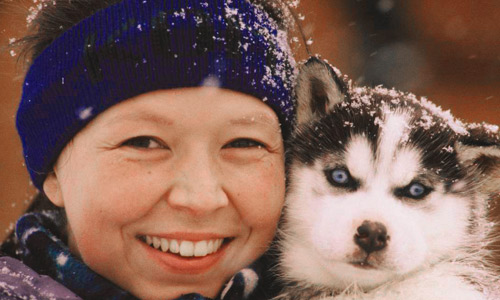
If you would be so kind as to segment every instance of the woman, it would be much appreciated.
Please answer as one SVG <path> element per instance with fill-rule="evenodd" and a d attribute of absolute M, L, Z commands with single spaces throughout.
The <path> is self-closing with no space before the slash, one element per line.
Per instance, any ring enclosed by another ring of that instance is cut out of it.
<path fill-rule="evenodd" d="M 106 2 L 94 0 L 48 2 L 35 20 L 39 31 L 24 40 L 33 51 L 32 63 L 26 76 L 17 118 L 17 128 L 22 141 L 26 164 L 34 184 L 56 209 L 37 209 L 21 217 L 16 226 L 17 241 L 5 244 L 3 248 L 8 255 L 0 258 L 2 297 L 21 298 L 30 296 L 63 299 L 205 299 L 263 299 L 273 296 L 267 280 L 265 259 L 260 257 L 266 250 L 273 237 L 283 203 L 285 186 L 283 141 L 291 129 L 294 113 L 290 90 L 294 74 L 294 61 L 287 44 L 286 34 L 262 6 L 242 0 L 194 1 L 130 0 Z"/>

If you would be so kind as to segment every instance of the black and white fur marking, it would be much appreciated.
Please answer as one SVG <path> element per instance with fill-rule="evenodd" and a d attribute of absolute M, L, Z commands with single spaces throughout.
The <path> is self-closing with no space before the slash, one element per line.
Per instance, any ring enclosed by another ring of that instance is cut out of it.
<path fill-rule="evenodd" d="M 279 272 L 287 287 L 278 299 L 377 299 L 382 300 L 411 299 L 500 299 L 496 289 L 500 286 L 499 278 L 489 261 L 491 254 L 486 248 L 493 224 L 487 220 L 488 201 L 500 193 L 500 139 L 497 126 L 482 124 L 464 124 L 425 99 L 417 99 L 414 95 L 380 87 L 373 88 L 355 87 L 326 63 L 313 57 L 301 69 L 297 82 L 298 127 L 288 148 L 290 162 L 289 183 L 279 243 L 280 259 Z"/>

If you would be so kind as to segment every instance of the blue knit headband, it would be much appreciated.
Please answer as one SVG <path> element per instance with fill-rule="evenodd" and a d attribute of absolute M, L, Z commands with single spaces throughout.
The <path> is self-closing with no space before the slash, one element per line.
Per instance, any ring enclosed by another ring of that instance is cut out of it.
<path fill-rule="evenodd" d="M 17 114 L 17 128 L 23 144 L 25 161 L 33 183 L 38 189 L 42 190 L 43 182 L 63 148 L 87 123 L 104 110 L 126 99 L 155 90 L 199 86 L 210 81 L 218 86 L 251 95 L 263 100 L 278 114 L 284 133 L 288 132 L 294 120 L 294 109 L 290 92 L 294 75 L 294 60 L 290 53 L 285 34 L 264 11 L 244 0 L 126 0 L 98 12 L 77 24 L 59 37 L 35 59 L 25 78 L 21 102 Z"/>

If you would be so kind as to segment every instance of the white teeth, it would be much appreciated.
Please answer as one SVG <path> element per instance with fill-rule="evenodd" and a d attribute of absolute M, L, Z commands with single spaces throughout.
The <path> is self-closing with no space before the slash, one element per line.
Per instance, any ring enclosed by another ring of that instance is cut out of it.
<path fill-rule="evenodd" d="M 161 243 L 159 238 L 155 237 L 153 237 L 152 240 L 153 240 L 153 244 L 154 248 L 158 249 L 160 247 L 160 243 Z"/>
<path fill-rule="evenodd" d="M 161 240 L 161 249 L 163 252 L 167 252 L 169 249 L 169 244 L 168 240 L 167 240 L 163 238 L 159 239 Z"/>
<path fill-rule="evenodd" d="M 209 241 L 207 245 L 207 251 L 209 255 L 211 253 L 214 252 L 214 242 L 213 240 L 209 240 Z"/>
<path fill-rule="evenodd" d="M 200 241 L 194 244 L 194 256 L 198 257 L 205 256 L 208 254 L 207 246 L 207 242 L 205 241 Z"/>
<path fill-rule="evenodd" d="M 172 239 L 170 240 L 153 236 L 146 235 L 145 238 L 147 244 L 163 252 L 168 252 L 172 253 L 177 254 L 184 257 L 202 257 L 218 251 L 221 246 L 223 242 L 223 239 L 205 240 L 195 242 L 191 241 L 183 240 L 185 241 Z"/>
<path fill-rule="evenodd" d="M 169 251 L 172 253 L 179 253 L 179 244 L 177 240 L 171 240 L 170 242 Z"/>
<path fill-rule="evenodd" d="M 183 256 L 193 256 L 194 254 L 194 243 L 190 241 L 182 241 L 180 245 L 180 255 Z"/>

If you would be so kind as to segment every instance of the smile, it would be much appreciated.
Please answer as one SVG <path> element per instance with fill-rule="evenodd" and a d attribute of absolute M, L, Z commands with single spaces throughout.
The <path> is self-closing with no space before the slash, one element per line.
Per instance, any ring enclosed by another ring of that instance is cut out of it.
<path fill-rule="evenodd" d="M 224 242 L 224 238 L 217 239 L 213 239 L 197 241 L 182 240 L 161 238 L 159 237 L 146 235 L 140 240 L 142 240 L 151 247 L 163 252 L 167 253 L 171 253 L 179 255 L 183 257 L 203 257 L 216 252 L 220 249 Z"/>

